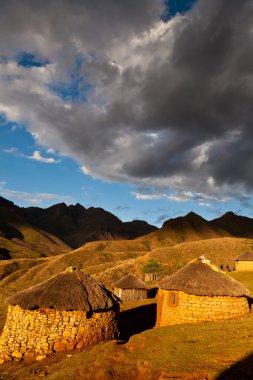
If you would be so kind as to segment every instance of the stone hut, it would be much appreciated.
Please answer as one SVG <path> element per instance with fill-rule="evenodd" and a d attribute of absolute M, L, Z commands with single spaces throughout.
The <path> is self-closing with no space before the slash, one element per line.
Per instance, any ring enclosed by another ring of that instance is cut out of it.
<path fill-rule="evenodd" d="M 7 319 L 0 340 L 0 363 L 13 359 L 18 362 L 23 359 L 27 361 L 40 360 L 53 353 L 59 351 L 70 350 L 76 347 L 80 349 L 88 345 L 102 341 L 116 338 L 118 334 L 117 326 L 119 311 L 119 305 L 117 297 L 90 276 L 78 270 L 67 270 L 39 284 L 19 292 L 7 298 L 8 310 Z"/>
<path fill-rule="evenodd" d="M 126 302 L 144 299 L 148 298 L 149 288 L 146 283 L 133 274 L 128 274 L 118 281 L 113 284 L 115 294 L 123 301 L 121 302 Z"/>
<path fill-rule="evenodd" d="M 235 259 L 236 263 L 236 271 L 253 271 L 253 252 L 244 252 Z"/>
<path fill-rule="evenodd" d="M 184 267 L 172 275 L 166 277 L 158 283 L 159 288 L 157 306 L 157 318 L 156 327 L 184 323 L 189 323 L 205 321 L 212 321 L 244 318 L 248 315 L 250 311 L 247 297 L 248 291 L 243 285 L 226 274 L 204 257 L 203 256 L 193 260 Z"/>

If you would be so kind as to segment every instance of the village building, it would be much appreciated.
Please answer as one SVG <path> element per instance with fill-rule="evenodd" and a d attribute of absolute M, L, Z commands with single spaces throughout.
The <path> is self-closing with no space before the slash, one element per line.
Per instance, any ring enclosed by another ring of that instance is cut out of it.
<path fill-rule="evenodd" d="M 235 259 L 236 265 L 236 271 L 240 272 L 241 271 L 253 271 L 253 252 L 244 252 Z"/>
<path fill-rule="evenodd" d="M 139 300 L 148 298 L 149 292 L 149 288 L 146 283 L 133 274 L 128 274 L 118 281 L 113 284 L 115 294 L 123 301 L 121 302 L 127 302 Z"/>
<path fill-rule="evenodd" d="M 17 361 L 24 359 L 28 361 L 40 360 L 57 351 L 70 350 L 76 347 L 80 349 L 88 345 L 116 338 L 118 334 L 119 303 L 116 296 L 90 276 L 78 270 L 69 269 L 37 285 L 19 292 L 7 298 L 8 310 L 7 319 L 0 340 L 0 363 L 13 359 Z"/>
<path fill-rule="evenodd" d="M 148 282 L 152 282 L 157 281 L 157 277 L 158 277 L 157 273 L 144 273 L 144 281 Z"/>
<path fill-rule="evenodd" d="M 249 292 L 242 284 L 232 278 L 213 264 L 203 256 L 193 260 L 184 267 L 172 275 L 166 277 L 158 283 L 159 288 L 157 306 L 157 316 L 156 327 L 164 326 L 183 323 L 189 323 L 205 321 L 211 321 L 235 319 L 240 319 L 246 317 L 250 312 L 248 300 L 247 296 Z"/>

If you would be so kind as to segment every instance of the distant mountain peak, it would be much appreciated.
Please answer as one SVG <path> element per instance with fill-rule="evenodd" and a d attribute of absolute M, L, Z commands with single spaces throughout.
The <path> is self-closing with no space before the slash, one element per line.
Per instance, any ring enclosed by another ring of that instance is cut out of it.
<path fill-rule="evenodd" d="M 13 202 L 6 199 L 0 196 L 0 207 L 15 207 L 15 204 Z"/>
<path fill-rule="evenodd" d="M 61 203 L 58 203 L 49 207 L 49 208 L 53 208 L 57 209 L 57 208 L 61 209 L 65 209 L 69 207 L 63 202 L 59 202 Z"/>
<path fill-rule="evenodd" d="M 194 219 L 205 220 L 205 219 L 196 213 L 192 211 L 190 212 L 183 217 L 184 218 L 190 219 Z"/>
<path fill-rule="evenodd" d="M 232 217 L 238 216 L 238 215 L 231 211 L 226 212 L 223 216 Z"/>

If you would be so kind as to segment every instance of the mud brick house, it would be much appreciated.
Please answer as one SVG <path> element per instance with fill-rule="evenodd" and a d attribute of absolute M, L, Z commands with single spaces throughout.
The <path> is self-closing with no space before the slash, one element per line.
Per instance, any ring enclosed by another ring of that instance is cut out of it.
<path fill-rule="evenodd" d="M 236 271 L 253 271 L 253 252 L 244 252 L 235 259 L 236 263 Z"/>
<path fill-rule="evenodd" d="M 232 278 L 213 264 L 203 256 L 193 260 L 184 267 L 172 275 L 166 277 L 158 283 L 159 288 L 157 306 L 157 318 L 156 327 L 184 323 L 189 323 L 205 321 L 212 321 L 245 318 L 250 312 L 247 296 L 249 292 L 242 284 Z"/>

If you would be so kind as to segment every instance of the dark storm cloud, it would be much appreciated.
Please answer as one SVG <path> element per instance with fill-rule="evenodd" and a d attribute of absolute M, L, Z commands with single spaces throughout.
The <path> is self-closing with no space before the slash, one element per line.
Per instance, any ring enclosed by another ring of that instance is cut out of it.
<path fill-rule="evenodd" d="M 199 0 L 190 11 L 183 16 L 177 16 L 164 25 L 158 18 L 162 13 L 162 1 L 145 0 L 141 1 L 80 1 L 11 1 L 1 2 L 0 29 L 0 46 L 4 56 L 14 57 L 20 51 L 28 51 L 51 62 L 43 68 L 21 68 L 2 60 L 0 67 L 2 77 L 11 74 L 14 79 L 7 83 L 2 79 L 0 93 L 0 109 L 11 120 L 24 122 L 41 144 L 51 146 L 79 161 L 85 174 L 111 180 L 128 181 L 137 185 L 152 186 L 210 194 L 211 199 L 222 192 L 226 195 L 237 192 L 243 197 L 243 189 L 250 191 L 253 185 L 253 177 L 250 171 L 253 162 L 252 136 L 253 100 L 253 2 L 249 0 Z M 49 85 L 73 80 L 80 77 L 90 85 L 83 102 L 76 102 L 72 99 L 62 99 Z M 84 57 L 74 74 L 71 70 L 78 54 Z"/>
<path fill-rule="evenodd" d="M 47 46 L 52 44 L 55 49 L 59 48 L 64 41 L 66 49 L 80 40 L 91 50 L 104 49 L 114 41 L 118 39 L 122 40 L 122 36 L 127 37 L 143 32 L 153 23 L 154 17 L 157 17 L 162 11 L 161 1 L 157 0 L 142 0 L 141 2 L 133 0 L 120 1 L 116 0 L 109 0 L 105 1 L 99 0 L 74 0 L 70 1 L 66 0 L 25 0 L 21 1 L 17 0 L 1 0 L 1 12 L 0 35 L 6 37 L 1 39 L 0 46 L 5 46 L 9 44 L 11 50 L 17 40 L 21 43 L 22 48 L 31 49 L 40 47 L 39 43 L 36 39 L 36 36 L 40 36 L 45 49 L 47 50 Z"/>
<path fill-rule="evenodd" d="M 169 138 L 147 149 L 147 153 L 124 166 L 128 174 L 141 177 L 181 173 L 183 168 L 192 176 L 194 170 L 190 160 L 193 149 L 207 142 L 211 144 L 208 157 L 203 164 L 198 167 L 198 172 L 202 171 L 213 178 L 219 184 L 243 184 L 252 188 L 253 182 L 250 167 L 253 159 L 252 136 L 253 131 L 252 124 L 253 67 L 250 63 L 253 59 L 252 41 L 253 1 L 218 1 L 201 0 L 184 21 L 175 26 L 174 31 L 175 42 L 167 59 L 159 60 L 156 56 L 144 74 L 138 96 L 133 103 L 141 102 L 143 109 L 142 117 L 139 121 L 140 128 L 148 129 L 153 132 L 166 130 L 173 131 L 173 149 Z M 196 172 L 193 177 L 199 177 Z"/>

